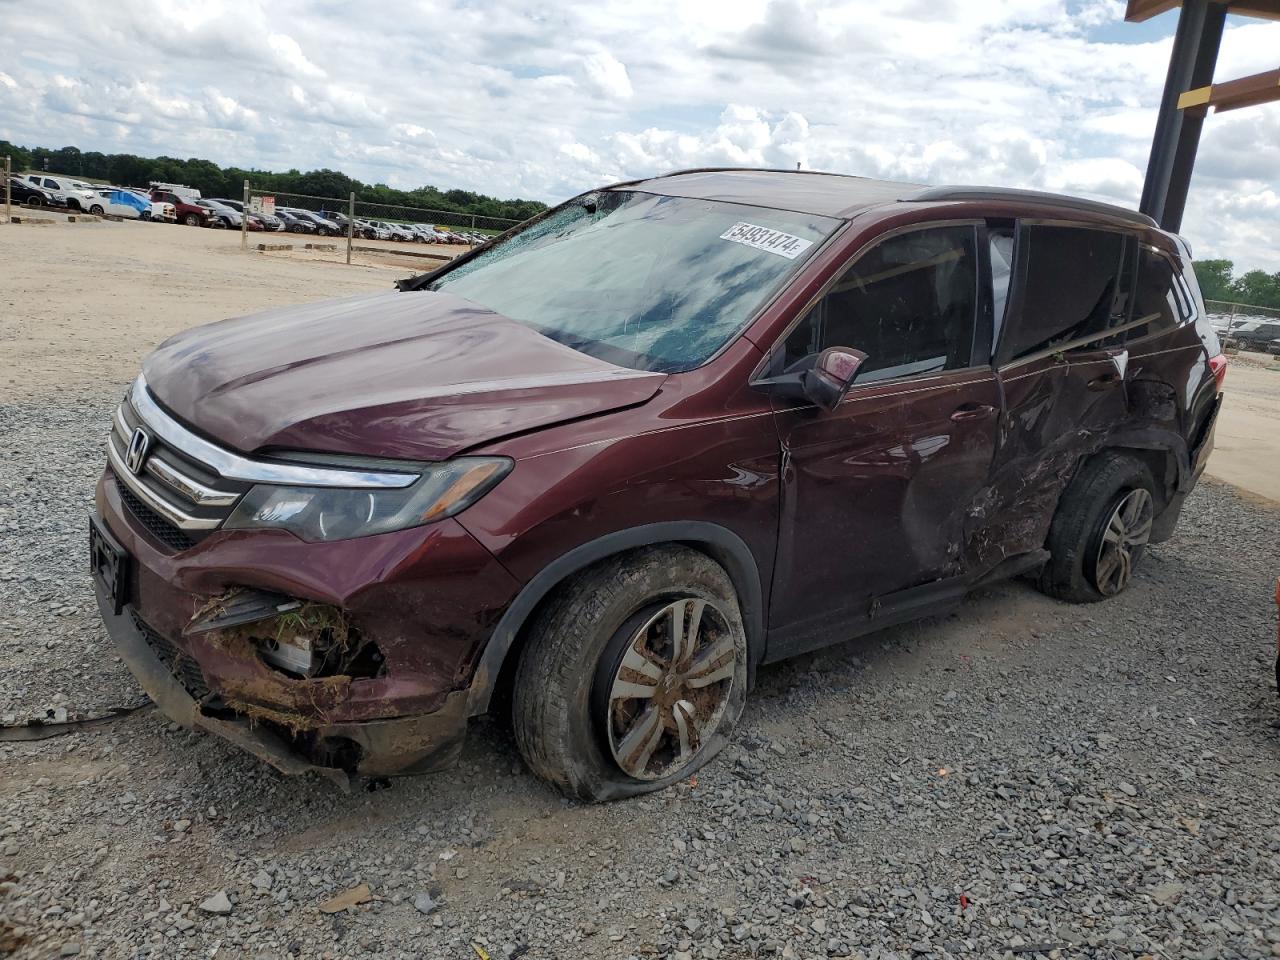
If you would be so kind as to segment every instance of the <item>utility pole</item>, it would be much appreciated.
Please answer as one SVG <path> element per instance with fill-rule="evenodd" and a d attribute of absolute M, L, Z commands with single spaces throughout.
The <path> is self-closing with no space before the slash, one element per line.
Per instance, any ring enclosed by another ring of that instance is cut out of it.
<path fill-rule="evenodd" d="M 347 266 L 351 264 L 352 256 L 352 249 L 354 229 L 355 199 L 355 193 L 350 191 L 349 200 L 346 259 Z"/>
<path fill-rule="evenodd" d="M 243 188 L 241 240 L 241 251 L 247 251 L 248 242 L 247 238 L 250 197 L 250 187 L 249 180 L 245 179 L 243 183 Z"/>
<path fill-rule="evenodd" d="M 5 214 L 6 218 L 11 217 L 11 183 L 10 179 L 11 175 L 11 157 L 6 154 L 4 167 L 5 169 Z"/>

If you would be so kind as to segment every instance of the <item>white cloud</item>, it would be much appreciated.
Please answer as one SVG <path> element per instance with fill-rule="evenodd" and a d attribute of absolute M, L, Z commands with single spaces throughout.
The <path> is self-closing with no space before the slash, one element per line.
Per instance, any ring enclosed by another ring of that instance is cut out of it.
<path fill-rule="evenodd" d="M 1121 25 L 1122 0 L 837 0 L 729 0 L 521 4 L 511 0 L 420 0 L 416 3 L 345 5 L 316 0 L 60 0 L 58 17 L 27 17 L 22 36 L 0 35 L 0 138 L 31 144 L 209 158 L 224 165 L 342 169 L 366 181 L 411 188 L 424 183 L 555 201 L 601 183 L 698 165 L 745 164 L 821 169 L 914 181 L 995 184 L 1064 190 L 1136 205 L 1168 58 L 1174 15 L 1162 16 L 1164 40 L 1123 43 L 1151 33 Z M 1273 241 L 1280 184 L 1280 106 L 1208 118 L 1184 228 L 1200 255 L 1229 256 L 1242 266 L 1280 269 L 1280 246 Z M 1224 40 L 1218 80 L 1274 67 L 1280 24 L 1233 21 Z"/>
<path fill-rule="evenodd" d="M 633 88 L 625 65 L 605 50 L 585 57 L 583 61 L 583 69 L 590 87 L 603 96 L 618 99 L 625 99 L 632 96 Z"/>

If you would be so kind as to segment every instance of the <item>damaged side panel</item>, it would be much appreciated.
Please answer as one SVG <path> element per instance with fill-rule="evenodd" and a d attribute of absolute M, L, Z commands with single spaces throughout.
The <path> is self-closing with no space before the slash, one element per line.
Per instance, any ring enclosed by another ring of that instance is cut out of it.
<path fill-rule="evenodd" d="M 1127 354 L 1122 350 L 1090 350 L 1043 358 L 999 370 L 1005 402 L 990 483 L 973 502 L 969 520 L 966 567 L 978 571 L 990 570 L 1006 559 L 1043 548 L 1060 496 L 1081 462 L 1110 443 L 1119 427 L 1129 419 L 1126 382 Z"/>

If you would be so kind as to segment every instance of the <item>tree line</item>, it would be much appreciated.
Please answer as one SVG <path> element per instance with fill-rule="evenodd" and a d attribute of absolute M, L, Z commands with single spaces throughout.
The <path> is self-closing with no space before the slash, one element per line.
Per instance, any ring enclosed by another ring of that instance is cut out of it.
<path fill-rule="evenodd" d="M 362 201 L 524 221 L 547 208 L 543 202 L 520 199 L 504 200 L 462 189 L 440 190 L 430 184 L 406 191 L 379 184 L 366 184 L 339 171 L 324 169 L 301 172 L 296 169 L 278 172 L 233 167 L 223 168 L 208 160 L 198 158 L 142 157 L 130 154 L 106 154 L 68 146 L 56 149 L 18 146 L 0 139 L 0 156 L 10 155 L 14 172 L 41 171 L 107 181 L 120 186 L 146 187 L 151 181 L 177 183 L 199 189 L 203 196 L 241 198 L 244 182 L 247 178 L 255 191 L 306 194 L 321 197 L 346 198 L 352 191 Z"/>
<path fill-rule="evenodd" d="M 1195 271 L 1205 299 L 1233 302 L 1255 306 L 1280 309 L 1280 271 L 1270 274 L 1260 269 L 1251 270 L 1238 277 L 1234 276 L 1234 263 L 1229 260 L 1203 260 L 1194 262 Z"/>

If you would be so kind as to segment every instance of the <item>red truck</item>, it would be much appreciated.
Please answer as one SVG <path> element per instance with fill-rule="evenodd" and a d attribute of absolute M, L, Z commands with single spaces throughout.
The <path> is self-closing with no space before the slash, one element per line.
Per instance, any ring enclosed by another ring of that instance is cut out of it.
<path fill-rule="evenodd" d="M 199 206 L 195 201 L 199 196 L 187 196 L 168 190 L 153 188 L 150 193 L 150 197 L 153 202 L 163 202 L 172 204 L 176 211 L 177 222 L 191 226 L 208 226 L 212 215 L 209 209 Z"/>

